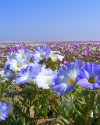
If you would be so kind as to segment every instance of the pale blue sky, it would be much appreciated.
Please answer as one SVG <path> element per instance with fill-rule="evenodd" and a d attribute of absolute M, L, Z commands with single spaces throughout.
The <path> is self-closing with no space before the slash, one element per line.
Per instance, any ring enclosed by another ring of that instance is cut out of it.
<path fill-rule="evenodd" d="M 0 0 L 0 41 L 7 41 L 5 40 L 12 41 L 21 40 L 25 41 L 30 40 L 81 40 L 100 40 L 100 0 Z"/>

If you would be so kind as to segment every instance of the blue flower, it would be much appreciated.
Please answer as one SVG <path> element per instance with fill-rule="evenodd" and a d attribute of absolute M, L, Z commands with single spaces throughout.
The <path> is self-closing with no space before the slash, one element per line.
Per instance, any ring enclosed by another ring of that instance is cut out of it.
<path fill-rule="evenodd" d="M 26 68 L 28 65 L 31 57 L 31 53 L 27 50 L 26 50 L 20 49 L 22 50 L 18 50 L 18 52 L 10 55 L 10 56 L 7 57 L 7 61 L 5 63 L 5 67 L 9 65 L 10 70 L 15 71 L 19 71 L 23 68 Z"/>
<path fill-rule="evenodd" d="M 28 60 L 31 58 L 31 54 L 30 51 L 25 49 L 26 50 L 22 49 L 17 51 L 19 52 L 15 54 L 20 57 L 22 59 L 27 61 Z"/>
<path fill-rule="evenodd" d="M 17 79 L 15 81 L 16 84 L 24 84 L 30 81 L 31 80 L 33 80 L 41 70 L 41 65 L 37 65 L 35 66 L 31 66 L 25 69 L 22 69 L 19 74 Z"/>
<path fill-rule="evenodd" d="M 0 102 L 0 120 L 4 120 L 9 117 L 9 111 L 8 106 L 6 102 Z"/>
<path fill-rule="evenodd" d="M 33 56 L 34 60 L 38 60 L 39 61 L 45 59 L 43 58 L 48 58 L 50 54 L 51 49 L 45 46 L 41 46 L 39 47 L 33 52 Z"/>
<path fill-rule="evenodd" d="M 54 83 L 52 85 L 51 83 L 51 88 L 54 88 L 52 89 L 60 95 L 65 94 L 69 92 L 74 90 L 77 82 L 77 76 L 81 67 L 82 67 L 82 61 L 78 60 L 76 60 L 75 63 L 71 62 L 66 65 L 61 67 L 59 70 L 57 75 L 54 79 Z"/>
<path fill-rule="evenodd" d="M 6 78 L 11 79 L 15 78 L 16 74 L 15 72 L 10 70 L 10 65 L 5 65 L 4 70 L 4 76 L 5 74 Z"/>
<path fill-rule="evenodd" d="M 81 69 L 78 76 L 78 80 L 77 84 L 81 85 L 83 88 L 90 88 L 91 89 L 100 88 L 100 65 L 96 63 L 88 62 L 84 65 L 84 69 Z"/>
<path fill-rule="evenodd" d="M 19 71 L 23 68 L 26 68 L 28 65 L 25 61 L 18 56 L 16 54 L 16 58 L 15 59 L 11 59 L 7 60 L 7 63 L 6 61 L 5 66 L 9 65 L 10 70 L 15 71 Z"/>

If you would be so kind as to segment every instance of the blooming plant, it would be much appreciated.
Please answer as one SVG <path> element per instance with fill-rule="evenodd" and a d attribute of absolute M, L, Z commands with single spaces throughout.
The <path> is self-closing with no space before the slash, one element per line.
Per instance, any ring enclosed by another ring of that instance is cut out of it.
<path fill-rule="evenodd" d="M 0 125 L 29 125 L 37 125 L 42 124 L 42 118 L 46 124 L 57 125 L 57 124 L 62 125 L 100 125 L 100 66 L 99 62 L 89 61 L 82 58 L 81 60 L 77 57 L 81 57 L 88 54 L 91 61 L 91 55 L 92 51 L 85 50 L 85 54 L 77 55 L 75 50 L 75 59 L 69 56 L 77 47 L 77 43 L 73 48 L 71 48 L 69 53 L 64 54 L 69 48 L 65 49 L 58 45 L 58 50 L 54 50 L 55 46 L 54 49 L 51 45 L 39 46 L 31 50 L 26 48 L 21 48 L 15 51 L 8 54 L 5 60 L 4 65 L 0 72 Z M 82 45 L 80 51 L 83 52 Z"/>
<path fill-rule="evenodd" d="M 6 120 L 4 119 L 8 118 L 9 114 L 8 107 L 6 102 L 0 102 L 0 120 Z"/>

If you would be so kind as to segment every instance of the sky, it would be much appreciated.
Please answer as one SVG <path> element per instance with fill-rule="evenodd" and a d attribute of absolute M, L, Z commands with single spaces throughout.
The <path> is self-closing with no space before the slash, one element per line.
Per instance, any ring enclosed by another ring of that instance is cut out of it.
<path fill-rule="evenodd" d="M 0 41 L 56 41 L 71 41 L 76 40 L 74 41 L 87 40 L 100 40 L 100 0 L 0 0 Z"/>

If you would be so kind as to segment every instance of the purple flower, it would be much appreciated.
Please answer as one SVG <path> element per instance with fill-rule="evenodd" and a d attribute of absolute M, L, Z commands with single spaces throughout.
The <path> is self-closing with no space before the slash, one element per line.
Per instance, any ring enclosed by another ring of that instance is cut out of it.
<path fill-rule="evenodd" d="M 54 83 L 52 85 L 51 83 L 51 88 L 54 88 L 52 89 L 60 95 L 65 94 L 71 91 L 73 91 L 76 85 L 77 80 L 77 76 L 81 67 L 82 67 L 82 62 L 80 60 L 76 60 L 75 62 L 76 63 L 70 62 L 66 65 L 61 67 L 60 70 L 59 70 L 57 75 L 54 79 Z"/>
<path fill-rule="evenodd" d="M 84 65 L 84 69 L 81 69 L 78 76 L 78 82 L 76 82 L 84 88 L 90 88 L 91 89 L 100 88 L 100 65 L 96 63 L 88 62 Z"/>
<path fill-rule="evenodd" d="M 9 117 L 9 111 L 8 106 L 6 102 L 0 102 L 0 120 L 4 120 Z"/>
<path fill-rule="evenodd" d="M 40 60 L 38 61 L 45 59 L 43 58 L 48 58 L 48 57 L 50 54 L 51 49 L 45 46 L 41 46 L 37 48 L 33 53 L 33 58 L 36 60 Z"/>

